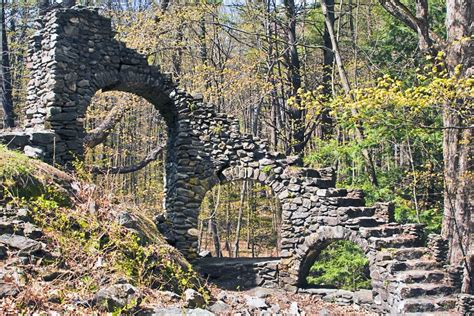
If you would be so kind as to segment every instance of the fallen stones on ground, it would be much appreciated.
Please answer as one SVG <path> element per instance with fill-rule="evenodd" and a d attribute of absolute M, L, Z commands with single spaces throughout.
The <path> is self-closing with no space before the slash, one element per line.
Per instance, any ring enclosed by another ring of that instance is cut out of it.
<path fill-rule="evenodd" d="M 0 243 L 9 247 L 19 250 L 19 254 L 24 254 L 28 255 L 33 254 L 38 251 L 42 249 L 42 244 L 39 242 L 27 237 L 17 235 L 9 234 L 4 234 L 0 236 Z"/>
<path fill-rule="evenodd" d="M 208 309 L 212 312 L 219 315 L 221 314 L 230 313 L 230 312 L 232 309 L 232 307 L 224 302 L 219 300 L 210 306 Z"/>
<path fill-rule="evenodd" d="M 184 292 L 185 300 L 185 306 L 189 308 L 203 307 L 206 303 L 203 297 L 200 293 L 193 289 L 188 289 Z"/>
<path fill-rule="evenodd" d="M 177 307 L 173 307 L 169 308 L 160 308 L 150 311 L 146 311 L 137 315 L 144 316 L 214 316 L 215 314 L 209 311 L 200 308 L 190 309 L 185 309 Z"/>
<path fill-rule="evenodd" d="M 271 289 L 259 287 L 253 290 L 253 295 L 257 297 L 258 298 L 266 298 L 272 295 L 275 291 Z"/>
<path fill-rule="evenodd" d="M 247 297 L 246 300 L 246 306 L 252 310 L 260 310 L 268 308 L 268 304 L 266 303 L 265 299 L 260 298 L 256 297 Z"/>
<path fill-rule="evenodd" d="M 178 301 L 181 299 L 179 295 L 173 292 L 169 291 L 158 291 L 158 293 L 169 301 L 177 302 Z"/>
<path fill-rule="evenodd" d="M 288 311 L 288 315 L 295 316 L 299 316 L 301 315 L 301 311 L 297 303 L 298 302 L 292 302 Z"/>
<path fill-rule="evenodd" d="M 19 292 L 18 286 L 14 284 L 10 283 L 8 283 L 0 282 L 0 298 L 2 298 L 10 296 L 16 296 Z"/>
<path fill-rule="evenodd" d="M 126 283 L 122 284 L 115 284 L 101 289 L 97 292 L 92 301 L 92 305 L 103 307 L 110 312 L 122 308 L 126 306 L 134 305 L 138 305 L 141 300 L 141 294 L 137 288 L 130 284 Z"/>

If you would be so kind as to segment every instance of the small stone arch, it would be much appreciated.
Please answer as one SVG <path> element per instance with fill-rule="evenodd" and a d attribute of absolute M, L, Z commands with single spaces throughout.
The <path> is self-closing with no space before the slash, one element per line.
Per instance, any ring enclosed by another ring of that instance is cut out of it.
<path fill-rule="evenodd" d="M 348 229 L 342 226 L 334 226 L 332 227 L 326 226 L 320 228 L 317 233 L 313 233 L 306 237 L 301 247 L 302 255 L 296 256 L 295 270 L 297 277 L 296 283 L 299 288 L 306 287 L 307 285 L 306 277 L 308 274 L 312 265 L 323 249 L 325 249 L 330 244 L 335 241 L 344 240 L 352 242 L 361 248 L 369 259 L 369 269 L 372 269 L 372 261 L 370 261 L 370 253 L 369 242 L 356 231 Z"/>

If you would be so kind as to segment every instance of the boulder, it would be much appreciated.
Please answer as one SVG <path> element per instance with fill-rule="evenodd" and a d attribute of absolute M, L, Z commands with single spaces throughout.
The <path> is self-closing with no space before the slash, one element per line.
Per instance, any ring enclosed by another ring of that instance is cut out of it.
<path fill-rule="evenodd" d="M 265 299 L 260 298 L 256 297 L 249 297 L 246 299 L 246 303 L 247 307 L 253 310 L 261 310 L 266 309 L 268 308 L 268 304 L 266 303 Z"/>
<path fill-rule="evenodd" d="M 100 289 L 96 294 L 93 299 L 92 304 L 98 306 L 104 307 L 107 311 L 111 312 L 118 309 L 122 308 L 126 306 L 134 305 L 138 305 L 141 300 L 141 295 L 138 289 L 132 285 L 127 283 L 122 284 L 116 284 Z"/>
<path fill-rule="evenodd" d="M 210 306 L 209 309 L 212 312 L 219 315 L 223 314 L 228 313 L 232 310 L 232 307 L 224 302 L 219 300 Z"/>
<path fill-rule="evenodd" d="M 184 292 L 185 298 L 185 306 L 189 308 L 203 307 L 206 303 L 203 297 L 200 293 L 193 289 L 188 289 Z"/>

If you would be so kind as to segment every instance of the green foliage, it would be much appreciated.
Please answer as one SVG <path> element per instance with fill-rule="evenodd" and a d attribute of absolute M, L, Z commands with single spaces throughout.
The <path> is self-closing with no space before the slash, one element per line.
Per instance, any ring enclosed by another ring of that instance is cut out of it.
<path fill-rule="evenodd" d="M 270 165 L 266 165 L 268 166 L 264 166 L 261 170 L 263 173 L 268 174 L 271 172 L 273 167 Z"/>
<path fill-rule="evenodd" d="M 17 202 L 26 199 L 34 200 L 40 198 L 53 201 L 59 205 L 64 206 L 69 205 L 70 200 L 66 191 L 62 188 L 61 184 L 55 183 L 55 176 L 60 175 L 59 170 L 56 175 L 51 171 L 51 167 L 39 161 L 33 160 L 18 152 L 9 150 L 5 147 L 0 145 L 0 197 L 10 202 L 15 201 Z"/>
<path fill-rule="evenodd" d="M 370 278 L 368 276 L 368 260 L 365 256 L 361 248 L 349 241 L 342 240 L 331 243 L 327 248 L 323 249 L 310 270 L 310 273 L 307 279 L 308 284 L 324 287 L 331 287 L 340 288 L 348 290 L 369 289 L 371 288 Z"/>

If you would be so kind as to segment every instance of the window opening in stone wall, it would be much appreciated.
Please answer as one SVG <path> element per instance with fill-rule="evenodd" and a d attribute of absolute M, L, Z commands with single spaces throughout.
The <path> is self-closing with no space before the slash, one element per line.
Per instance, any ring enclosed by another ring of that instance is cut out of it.
<path fill-rule="evenodd" d="M 167 129 L 165 122 L 155 107 L 143 98 L 130 93 L 116 91 L 104 92 L 98 91 L 92 99 L 87 111 L 85 120 L 86 136 L 85 168 L 92 171 L 96 184 L 103 186 L 106 192 L 113 192 L 115 198 L 119 201 L 150 208 L 155 212 L 160 212 L 163 204 L 163 185 L 165 153 L 166 153 Z M 110 123 L 111 127 L 106 136 L 98 145 L 94 142 L 99 136 L 95 133 L 105 122 Z"/>
<path fill-rule="evenodd" d="M 341 289 L 350 291 L 354 291 L 371 288 L 371 283 L 369 267 L 369 261 L 364 252 L 358 245 L 350 241 L 344 240 L 338 240 L 330 243 L 319 252 L 311 264 L 308 274 L 305 278 L 307 287 L 322 288 Z"/>
<path fill-rule="evenodd" d="M 281 206 L 269 187 L 253 181 L 238 181 L 216 186 L 207 193 L 202 203 L 199 219 L 199 250 L 200 256 L 225 257 L 245 257 L 249 258 L 264 257 L 278 257 L 280 252 L 279 246 L 281 218 Z"/>

